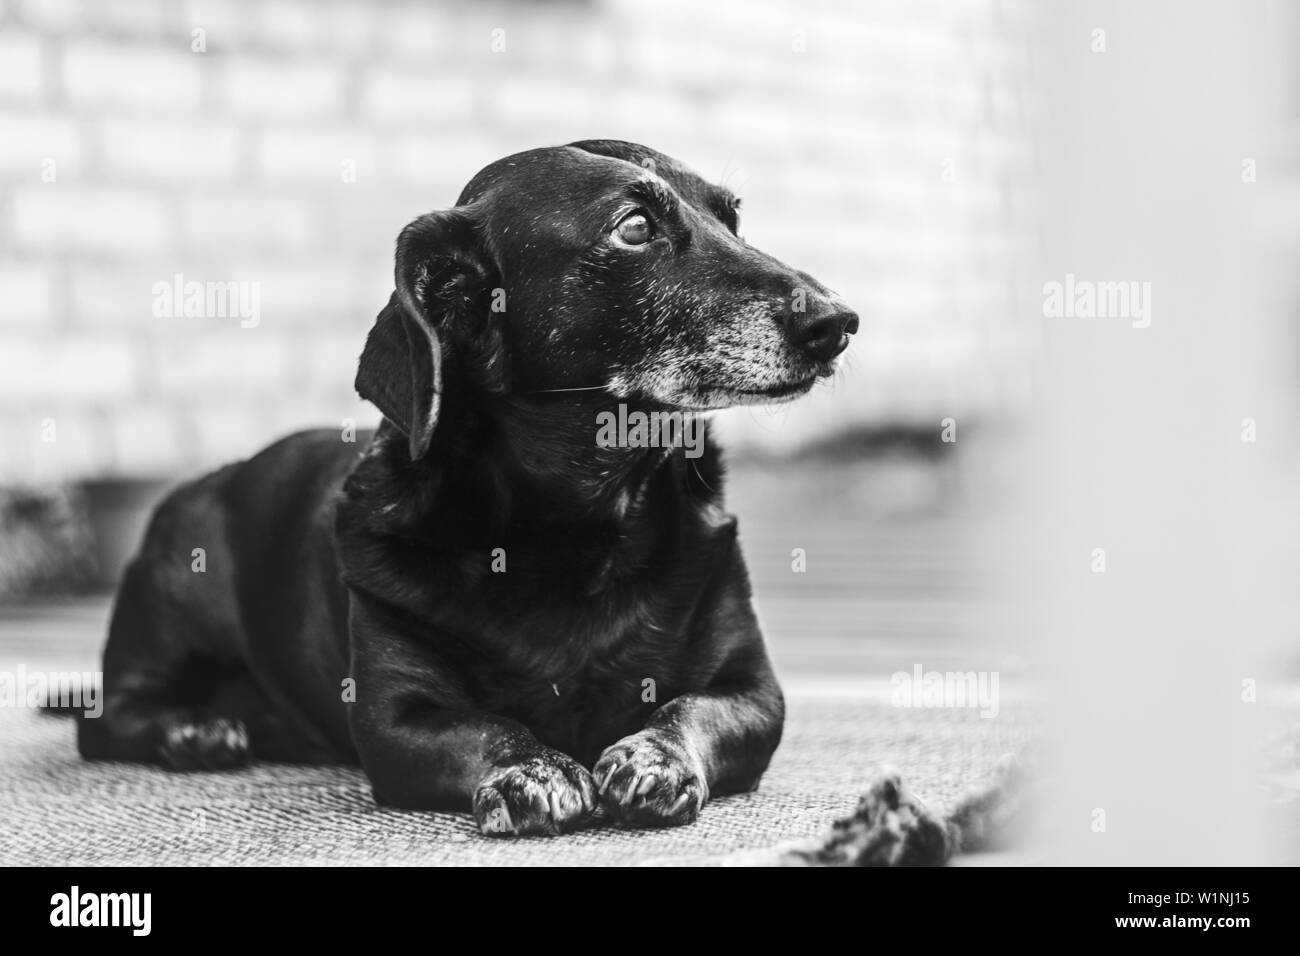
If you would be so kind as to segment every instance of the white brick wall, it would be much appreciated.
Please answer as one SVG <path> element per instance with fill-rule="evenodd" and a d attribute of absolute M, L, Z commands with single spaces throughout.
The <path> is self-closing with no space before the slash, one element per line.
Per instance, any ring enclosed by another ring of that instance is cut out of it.
<path fill-rule="evenodd" d="M 277 117 L 294 122 L 337 115 L 344 105 L 345 70 L 339 65 L 328 61 L 308 62 L 289 59 L 241 59 L 226 62 L 220 83 L 228 110 L 237 117 Z"/>
<path fill-rule="evenodd" d="M 160 321 L 153 316 L 151 291 L 155 282 L 168 280 L 169 276 L 159 274 L 156 263 L 142 262 L 121 263 L 111 262 L 98 263 L 80 262 L 76 268 L 68 269 L 65 291 L 68 305 L 65 319 L 71 330 L 68 334 L 77 334 L 82 330 L 109 331 L 135 341 L 144 336 L 160 334 Z"/>
<path fill-rule="evenodd" d="M 52 117 L 37 113 L 0 111 L 0 175 L 17 180 L 41 180 L 49 162 L 54 163 L 49 169 L 55 179 L 80 176 L 84 168 L 83 139 L 79 123 L 71 117 Z"/>
<path fill-rule="evenodd" d="M 54 321 L 55 270 L 45 262 L 0 261 L 0 324 L 0 333 L 9 341 L 17 341 L 24 337 L 37 334 L 48 327 Z"/>
<path fill-rule="evenodd" d="M 156 186 L 178 185 L 199 188 L 211 183 L 232 181 L 239 169 L 240 154 L 237 127 L 230 123 L 133 121 L 110 120 L 99 125 L 99 147 L 105 174 L 114 180 Z"/>
<path fill-rule="evenodd" d="M 269 402 L 291 385 L 287 373 L 293 343 L 287 336 L 276 334 L 260 327 L 243 329 L 236 319 L 215 318 L 211 319 L 174 319 L 172 333 L 152 342 L 151 355 L 156 384 L 163 394 L 182 396 L 208 395 L 213 397 L 228 396 L 234 405 L 242 405 L 246 396 Z M 186 325 L 198 324 L 201 330 L 192 332 Z"/>
<path fill-rule="evenodd" d="M 50 401 L 33 401 L 20 410 L 25 414 L 7 416 L 0 432 L 5 438 L 9 453 L 0 458 L 0 481 L 47 483 L 69 481 L 111 474 L 114 451 L 108 416 L 101 410 Z M 52 422 L 53 430 L 48 433 L 54 440 L 45 442 L 46 422 Z"/>
<path fill-rule="evenodd" d="M 17 247 L 34 254 L 68 252 L 117 257 L 129 254 L 161 254 L 171 233 L 164 198 L 149 189 L 101 188 L 61 182 L 21 187 L 14 191 L 11 202 L 12 229 Z"/>
<path fill-rule="evenodd" d="M 109 425 L 109 453 L 112 457 L 108 465 L 112 472 L 143 477 L 164 477 L 173 474 L 181 462 L 177 449 L 184 448 L 187 440 L 184 423 L 186 419 L 173 402 L 164 404 L 154 401 L 122 402 L 116 406 Z"/>
<path fill-rule="evenodd" d="M 363 56 L 370 50 L 377 24 L 368 11 L 369 4 L 362 0 L 324 4 L 305 4 L 296 0 L 268 0 L 256 4 L 255 10 L 250 11 L 255 17 L 255 30 L 258 35 L 273 38 L 275 43 L 283 48 L 306 53 L 342 54 Z"/>
<path fill-rule="evenodd" d="M 6 441 L 0 480 L 191 471 L 253 450 L 289 427 L 377 417 L 351 391 L 356 355 L 391 288 L 392 240 L 411 217 L 449 204 L 477 169 L 508 152 L 577 138 L 618 137 L 647 142 L 743 193 L 747 237 L 840 290 L 862 313 L 863 326 L 838 383 L 777 416 L 741 414 L 724 423 L 735 441 L 785 447 L 847 423 L 933 423 L 946 414 L 995 415 L 1020 397 L 1014 270 L 1033 234 L 1036 94 L 1025 40 L 1038 29 L 1029 0 L 919 5 L 897 2 L 811 7 L 779 0 L 664 0 L 648 10 L 635 0 L 435 5 L 389 0 L 0 0 L 0 437 Z M 190 280 L 259 282 L 262 318 L 258 329 L 240 329 L 236 319 L 155 318 L 150 288 L 180 272 Z M 30 446 L 47 414 L 65 423 L 56 446 Z M 207 53 L 190 52 L 193 29 L 206 30 Z M 505 29 L 506 53 L 490 50 L 496 28 Z M 46 158 L 56 161 L 56 181 L 41 181 Z M 356 182 L 343 182 L 342 161 L 355 163 Z"/>
<path fill-rule="evenodd" d="M 44 85 L 45 60 L 40 39 L 36 34 L 9 33 L 0 35 L 0 63 L 5 65 L 0 71 L 0 102 L 37 102 Z"/>
<path fill-rule="evenodd" d="M 414 124 L 430 121 L 444 123 L 473 121 L 478 92 L 475 82 L 470 76 L 450 76 L 431 69 L 393 68 L 378 66 L 366 73 L 361 85 L 360 111 L 373 122 L 393 125 L 402 130 L 410 130 Z"/>
<path fill-rule="evenodd" d="M 73 106 L 93 109 L 112 108 L 133 115 L 155 115 L 157 110 L 195 111 L 199 110 L 203 72 L 199 56 L 189 52 L 189 36 L 171 37 L 170 49 L 138 44 L 118 44 L 100 40 L 72 40 L 62 50 L 64 91 Z"/>
<path fill-rule="evenodd" d="M 350 161 L 357 181 L 375 182 L 376 149 L 370 131 L 359 129 L 327 129 L 302 132 L 275 131 L 264 134 L 258 144 L 255 155 L 258 171 L 267 180 L 290 187 L 303 186 L 319 188 L 343 184 L 344 161 Z"/>
<path fill-rule="evenodd" d="M 313 204 L 305 199 L 272 195 L 253 195 L 212 191 L 206 194 L 187 197 L 183 207 L 183 240 L 188 248 L 219 256 L 232 250 L 251 250 L 310 249 L 318 236 L 317 216 Z M 209 276 L 204 278 L 221 279 L 225 276 Z"/>
<path fill-rule="evenodd" d="M 10 4 L 13 13 L 24 22 L 52 32 L 73 29 L 86 24 L 90 5 L 83 0 L 13 0 Z"/>
<path fill-rule="evenodd" d="M 10 342 L 0 352 L 0 399 L 7 403 L 27 401 L 33 403 L 82 404 L 109 403 L 134 394 L 141 373 L 136 364 L 137 356 L 128 341 L 102 334 L 64 339 L 47 333 Z"/>

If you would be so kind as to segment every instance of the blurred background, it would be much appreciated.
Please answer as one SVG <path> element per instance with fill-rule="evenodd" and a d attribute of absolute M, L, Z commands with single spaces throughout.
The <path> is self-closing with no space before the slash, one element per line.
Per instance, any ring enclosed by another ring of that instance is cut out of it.
<path fill-rule="evenodd" d="M 297 427 L 377 419 L 350 386 L 364 334 L 392 287 L 391 247 L 402 226 L 423 211 L 449 206 L 477 169 L 513 151 L 596 136 L 647 142 L 743 195 L 747 239 L 838 289 L 860 311 L 864 324 L 839 381 L 783 412 L 734 412 L 725 423 L 733 447 L 787 455 L 852 429 L 935 432 L 944 416 L 999 419 L 1026 399 L 1025 345 L 1034 323 L 1012 306 L 1037 235 L 1033 121 L 1039 96 L 1029 74 L 1038 30 L 1030 3 L 791 5 L 779 1 L 640 4 L 583 0 L 519 3 L 318 2 L 4 0 L 0 5 L 0 288 L 0 482 L 13 486 L 78 485 L 106 509 L 133 496 L 129 483 L 190 474 L 242 456 Z M 183 281 L 257 283 L 261 321 L 249 329 L 236 318 L 156 317 L 153 287 Z M 11 567 L 0 571 L 12 590 L 29 571 Z"/>
<path fill-rule="evenodd" d="M 361 0 L 0 0 L 0 599 L 0 644 L 26 661 L 95 654 L 114 582 L 151 504 L 170 483 L 251 453 L 294 428 L 378 420 L 350 386 L 364 335 L 390 290 L 395 235 L 420 212 L 450 205 L 477 169 L 512 151 L 594 137 L 643 141 L 740 193 L 745 238 L 841 292 L 863 320 L 837 379 L 790 407 L 719 415 L 733 465 L 732 490 L 766 632 L 788 683 L 882 682 L 914 665 L 1001 673 L 1005 694 L 1053 675 L 1085 693 L 1063 720 L 1096 768 L 1152 702 L 1134 690 L 1108 723 L 1093 711 L 1116 690 L 1125 654 L 1144 662 L 1128 679 L 1181 692 L 1169 669 L 1190 658 L 1223 677 L 1235 707 L 1241 677 L 1276 678 L 1276 704 L 1296 685 L 1293 550 L 1297 364 L 1295 256 L 1300 249 L 1300 77 L 1292 55 L 1300 20 L 1287 3 L 1193 3 L 863 2 L 549 0 L 545 2 L 431 3 Z M 1153 323 L 1047 316 L 1043 286 L 1067 279 L 1152 283 Z M 260 318 L 157 316 L 154 287 L 187 281 L 255 283 Z M 1096 594 L 1095 547 L 1125 567 L 1163 570 L 1108 596 Z M 1299 794 L 1298 736 L 1284 730 L 1269 766 Z M 1244 730 L 1220 714 L 1192 744 L 1218 738 L 1226 755 Z M 1167 806 L 1142 800 L 1132 814 L 1158 816 Z M 792 571 L 793 548 L 807 551 L 807 573 Z"/>

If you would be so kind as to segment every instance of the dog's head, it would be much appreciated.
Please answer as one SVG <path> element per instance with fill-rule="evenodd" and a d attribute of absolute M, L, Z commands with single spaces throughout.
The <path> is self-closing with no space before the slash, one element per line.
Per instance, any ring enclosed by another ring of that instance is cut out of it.
<path fill-rule="evenodd" d="M 854 312 L 815 279 L 748 245 L 738 234 L 738 199 L 655 150 L 620 141 L 588 141 L 509 156 L 482 170 L 466 187 L 456 207 L 420 217 L 401 232 L 396 252 L 396 293 L 369 336 L 357 377 L 357 389 L 408 435 L 413 458 L 426 452 L 437 417 L 445 362 L 482 389 L 519 396 L 591 392 L 690 411 L 785 400 L 808 391 L 819 377 L 828 376 L 859 322 Z"/>

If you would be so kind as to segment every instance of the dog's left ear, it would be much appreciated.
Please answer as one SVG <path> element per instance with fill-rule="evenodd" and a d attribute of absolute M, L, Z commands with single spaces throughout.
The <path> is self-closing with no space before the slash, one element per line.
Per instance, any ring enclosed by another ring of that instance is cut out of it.
<path fill-rule="evenodd" d="M 422 459 L 430 444 L 440 409 L 447 333 L 467 314 L 481 309 L 494 274 L 467 212 L 460 208 L 424 215 L 407 226 L 398 237 L 395 261 L 396 290 L 368 336 L 354 384 L 359 394 L 375 405 L 408 436 L 411 460 Z"/>

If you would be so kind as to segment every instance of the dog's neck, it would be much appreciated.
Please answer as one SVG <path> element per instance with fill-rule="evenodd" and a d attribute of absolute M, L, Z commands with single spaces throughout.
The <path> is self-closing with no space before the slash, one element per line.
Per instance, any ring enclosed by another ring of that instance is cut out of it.
<path fill-rule="evenodd" d="M 626 422 L 630 407 L 608 396 L 540 400 L 507 396 L 484 403 L 480 426 L 488 430 L 490 453 L 486 464 L 509 489 L 511 499 L 521 506 L 538 506 L 559 523 L 625 521 L 634 520 L 652 479 L 681 449 L 660 441 L 653 445 L 626 441 L 617 424 Z M 632 406 L 630 410 L 648 413 L 656 409 Z"/>
<path fill-rule="evenodd" d="M 722 468 L 701 420 L 689 450 L 598 440 L 599 414 L 619 413 L 614 401 L 533 402 L 471 390 L 447 389 L 429 453 L 412 461 L 406 436 L 388 420 L 382 424 L 363 460 L 347 481 L 348 498 L 387 501 L 384 507 L 365 514 L 371 530 L 449 548 L 482 546 L 484 540 L 507 540 L 512 529 L 555 534 L 559 540 L 586 541 L 586 552 L 600 566 L 592 571 L 592 588 L 602 587 L 623 568 L 640 566 L 658 543 L 692 514 L 712 524 L 725 519 L 721 499 Z"/>

